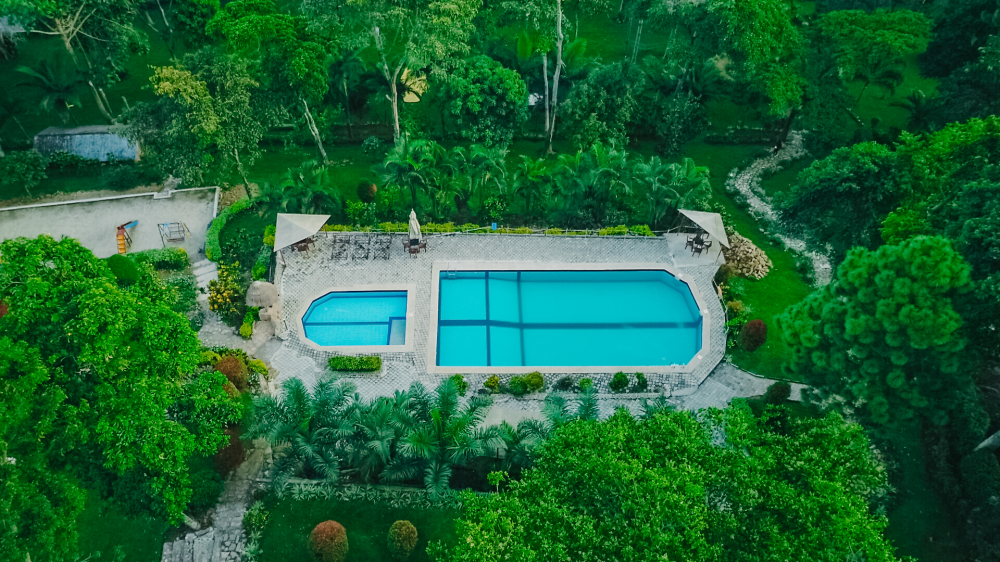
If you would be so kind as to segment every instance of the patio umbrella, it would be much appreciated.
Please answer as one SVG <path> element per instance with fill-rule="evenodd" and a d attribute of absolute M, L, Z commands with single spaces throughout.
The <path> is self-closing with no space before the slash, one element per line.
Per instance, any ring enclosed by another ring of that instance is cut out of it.
<path fill-rule="evenodd" d="M 420 227 L 415 211 L 411 209 L 411 212 L 409 218 L 409 238 L 412 240 L 416 240 L 420 238 L 421 234 Z"/>
<path fill-rule="evenodd" d="M 704 229 L 707 233 L 719 241 L 722 246 L 729 247 L 730 246 L 720 214 L 705 212 L 680 209 L 677 211 L 685 216 L 700 227 Z"/>
<path fill-rule="evenodd" d="M 331 216 L 329 215 L 289 214 L 280 213 L 277 215 L 274 252 L 316 234 Z"/>
<path fill-rule="evenodd" d="M 247 290 L 246 302 L 247 306 L 261 308 L 270 307 L 278 302 L 278 293 L 276 287 L 271 283 L 263 281 L 254 281 Z"/>

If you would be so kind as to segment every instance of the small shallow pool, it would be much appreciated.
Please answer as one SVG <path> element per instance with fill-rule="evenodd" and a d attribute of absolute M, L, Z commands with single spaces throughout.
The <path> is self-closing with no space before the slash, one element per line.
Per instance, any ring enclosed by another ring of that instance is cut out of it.
<path fill-rule="evenodd" d="M 320 346 L 370 346 L 405 345 L 406 331 L 407 291 L 364 291 L 360 292 L 330 292 L 312 302 L 301 319 L 305 337 Z"/>
<path fill-rule="evenodd" d="M 675 366 L 688 364 L 702 349 L 703 317 L 689 286 L 664 270 L 514 271 L 441 271 L 438 292 L 436 365 L 443 367 L 530 367 Z"/>

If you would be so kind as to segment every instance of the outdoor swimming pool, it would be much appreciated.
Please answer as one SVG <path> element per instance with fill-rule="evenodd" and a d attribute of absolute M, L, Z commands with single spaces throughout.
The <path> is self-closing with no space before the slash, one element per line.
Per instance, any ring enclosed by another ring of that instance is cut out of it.
<path fill-rule="evenodd" d="M 659 366 L 686 365 L 701 351 L 703 336 L 703 316 L 689 286 L 664 270 L 587 270 L 515 271 L 439 271 L 436 365 L 443 367 L 488 367 Z"/>
<path fill-rule="evenodd" d="M 356 291 L 352 292 L 330 292 L 312 302 L 302 317 L 302 325 L 305 337 L 320 346 L 372 346 L 405 345 L 406 331 L 407 291 Z"/>

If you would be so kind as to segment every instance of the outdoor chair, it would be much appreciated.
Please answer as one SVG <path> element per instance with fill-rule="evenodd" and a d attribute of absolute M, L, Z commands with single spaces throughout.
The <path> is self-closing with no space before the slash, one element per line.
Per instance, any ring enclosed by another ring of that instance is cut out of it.
<path fill-rule="evenodd" d="M 703 250 L 706 251 L 711 247 L 712 247 L 713 242 L 711 241 L 705 241 L 703 244 Z"/>
<path fill-rule="evenodd" d="M 383 259 L 388 260 L 390 256 L 390 248 L 392 239 L 390 235 L 376 235 L 374 242 L 374 254 L 373 259 Z"/>
<path fill-rule="evenodd" d="M 350 253 L 350 237 L 343 235 L 337 235 L 333 237 L 333 245 L 331 257 L 332 260 L 348 260 Z"/>
<path fill-rule="evenodd" d="M 314 244 L 313 238 L 308 238 L 293 245 L 294 249 L 299 252 L 304 252 L 310 249 Z"/>
<path fill-rule="evenodd" d="M 415 246 L 409 245 L 407 245 L 407 250 L 410 255 L 414 257 L 416 257 L 416 255 L 420 253 L 420 249 L 419 245 Z"/>
<path fill-rule="evenodd" d="M 353 235 L 353 258 L 366 260 L 370 259 L 371 249 L 371 239 L 370 235 L 365 234 L 363 235 Z"/>
<path fill-rule="evenodd" d="M 700 256 L 705 247 L 704 245 L 694 245 L 692 248 L 692 257 L 697 256 L 695 255 Z"/>

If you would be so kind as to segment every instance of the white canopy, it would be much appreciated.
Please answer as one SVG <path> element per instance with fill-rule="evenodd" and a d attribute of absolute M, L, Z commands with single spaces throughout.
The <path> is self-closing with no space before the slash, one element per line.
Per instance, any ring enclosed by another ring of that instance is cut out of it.
<path fill-rule="evenodd" d="M 411 209 L 408 227 L 410 240 L 414 240 L 419 239 L 421 236 L 420 226 L 415 212 L 416 211 Z"/>
<path fill-rule="evenodd" d="M 274 249 L 276 251 L 314 235 L 329 219 L 330 215 L 288 214 L 279 213 L 277 216 Z"/>
<path fill-rule="evenodd" d="M 709 235 L 720 241 L 720 244 L 728 248 L 730 246 L 720 214 L 707 212 L 679 209 L 679 212 L 706 231 Z"/>

